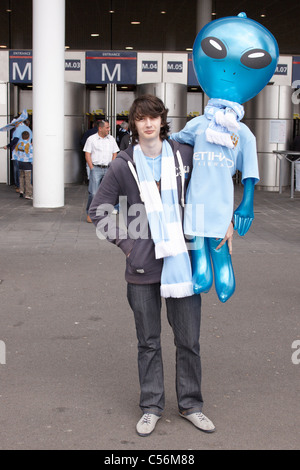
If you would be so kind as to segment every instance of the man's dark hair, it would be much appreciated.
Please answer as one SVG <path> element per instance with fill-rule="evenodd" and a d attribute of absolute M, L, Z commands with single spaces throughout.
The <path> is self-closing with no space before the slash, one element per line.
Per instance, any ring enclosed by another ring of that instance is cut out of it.
<path fill-rule="evenodd" d="M 28 131 L 23 131 L 22 134 L 22 139 L 27 140 L 28 140 L 30 135 Z"/>
<path fill-rule="evenodd" d="M 109 123 L 109 121 L 107 120 L 98 120 L 96 124 L 97 128 L 99 129 L 100 126 L 101 128 L 104 127 L 105 123 Z"/>
<path fill-rule="evenodd" d="M 134 122 L 148 116 L 154 118 L 161 117 L 161 123 L 160 138 L 163 140 L 168 138 L 168 133 L 170 130 L 169 125 L 167 121 L 167 116 L 168 110 L 165 106 L 161 99 L 153 95 L 149 94 L 145 94 L 137 98 L 133 103 L 130 109 L 129 116 L 129 127 L 132 133 L 132 144 L 138 142 L 138 133 Z"/>

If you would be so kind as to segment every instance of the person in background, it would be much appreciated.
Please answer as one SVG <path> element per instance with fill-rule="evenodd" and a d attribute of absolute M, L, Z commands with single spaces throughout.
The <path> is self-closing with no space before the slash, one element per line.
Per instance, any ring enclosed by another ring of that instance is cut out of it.
<path fill-rule="evenodd" d="M 14 183 L 16 188 L 16 192 L 20 191 L 19 186 L 20 188 L 19 171 L 19 165 L 18 160 L 15 160 L 13 156 L 13 151 L 14 149 L 21 137 L 23 132 L 26 131 L 29 133 L 29 140 L 31 143 L 32 139 L 32 132 L 29 126 L 30 123 L 28 119 L 24 120 L 26 121 L 20 121 L 16 123 L 15 128 L 12 134 L 12 137 L 10 143 L 5 146 L 4 145 L 4 149 L 9 149 L 12 151 L 13 171 L 14 179 Z M 17 116 L 14 118 L 16 119 L 19 117 Z"/>
<path fill-rule="evenodd" d="M 88 190 L 88 200 L 86 209 L 87 215 L 87 222 L 90 223 L 92 222 L 88 213 L 91 202 L 98 189 L 101 182 L 107 171 L 109 163 L 116 158 L 117 154 L 120 150 L 113 136 L 109 135 L 110 129 L 109 121 L 101 121 L 103 120 L 97 122 L 97 132 L 92 135 L 87 139 L 83 149 L 88 167 L 89 167 L 90 171 Z"/>
<path fill-rule="evenodd" d="M 92 127 L 86 130 L 83 134 L 80 141 L 80 145 L 82 149 L 84 148 L 86 141 L 90 136 L 96 133 L 97 133 L 98 130 L 97 125 L 98 119 L 95 119 L 93 122 Z M 86 170 L 85 171 L 84 180 L 85 182 L 89 180 L 90 173 L 90 169 L 84 157 L 85 166 Z"/>
<path fill-rule="evenodd" d="M 128 122 L 124 121 L 120 124 L 120 127 L 117 133 L 116 141 L 119 147 L 121 148 L 121 144 L 123 139 L 126 135 L 129 135 Z"/>
<path fill-rule="evenodd" d="M 30 135 L 28 131 L 23 131 L 21 137 L 15 147 L 14 146 L 13 155 L 14 161 L 17 161 L 19 166 L 20 196 L 22 198 L 24 194 L 25 199 L 33 200 L 32 174 L 33 149 L 33 145 L 30 141 Z"/>
<path fill-rule="evenodd" d="M 132 134 L 128 133 L 124 135 L 121 141 L 120 146 L 120 150 L 125 150 L 131 143 L 131 135 Z"/>

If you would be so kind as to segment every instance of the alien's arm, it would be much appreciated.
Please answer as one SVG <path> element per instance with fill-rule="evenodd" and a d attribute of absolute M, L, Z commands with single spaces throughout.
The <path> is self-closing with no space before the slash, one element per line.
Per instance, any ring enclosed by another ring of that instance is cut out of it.
<path fill-rule="evenodd" d="M 199 126 L 197 118 L 194 118 L 186 124 L 184 128 L 180 131 L 175 133 L 172 133 L 170 136 L 171 139 L 183 144 L 188 144 L 192 146 L 194 146 L 195 142 L 195 138 L 198 127 Z"/>
<path fill-rule="evenodd" d="M 250 227 L 254 218 L 254 209 L 253 205 L 255 184 L 257 180 L 254 178 L 247 178 L 243 180 L 244 187 L 243 198 L 240 204 L 234 213 L 234 229 L 237 230 L 239 235 L 243 236 L 246 234 Z"/>

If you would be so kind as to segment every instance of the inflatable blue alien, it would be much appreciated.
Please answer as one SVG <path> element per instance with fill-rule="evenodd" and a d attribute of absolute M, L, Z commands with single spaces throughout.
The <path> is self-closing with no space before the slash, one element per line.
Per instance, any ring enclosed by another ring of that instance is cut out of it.
<path fill-rule="evenodd" d="M 247 18 L 246 13 L 241 13 L 237 16 L 222 18 L 208 23 L 197 35 L 193 49 L 193 62 L 196 75 L 200 85 L 209 98 L 204 114 L 191 120 L 180 132 L 172 134 L 171 138 L 182 143 L 188 143 L 194 147 L 193 170 L 187 193 L 187 201 L 185 213 L 185 234 L 193 238 L 194 248 L 192 252 L 194 293 L 208 292 L 212 285 L 214 272 L 216 292 L 221 302 L 226 302 L 235 291 L 235 278 L 227 242 L 217 250 L 219 243 L 223 239 L 232 220 L 239 235 L 244 236 L 249 229 L 254 218 L 253 201 L 255 185 L 259 180 L 255 137 L 247 126 L 240 122 L 244 115 L 243 103 L 257 95 L 268 83 L 275 71 L 279 55 L 278 45 L 274 37 L 265 27 L 253 20 Z M 241 173 L 244 188 L 242 201 L 234 213 L 234 191 L 232 178 L 238 169 Z"/>

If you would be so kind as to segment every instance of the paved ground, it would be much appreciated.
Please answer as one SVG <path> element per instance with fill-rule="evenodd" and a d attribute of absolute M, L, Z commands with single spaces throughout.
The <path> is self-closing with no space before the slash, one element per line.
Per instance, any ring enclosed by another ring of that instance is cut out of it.
<path fill-rule="evenodd" d="M 214 292 L 203 296 L 201 347 L 203 375 L 204 412 L 216 423 L 217 433 L 207 435 L 198 431 L 189 423 L 178 416 L 174 383 L 174 348 L 171 330 L 163 317 L 163 352 L 165 368 L 166 410 L 154 434 L 147 438 L 140 438 L 135 431 L 135 425 L 140 416 L 136 359 L 136 340 L 132 316 L 125 297 L 124 264 L 123 254 L 115 247 L 97 238 L 94 227 L 85 222 L 86 186 L 71 186 L 66 188 L 65 207 L 60 209 L 34 209 L 31 202 L 19 198 L 12 187 L 0 185 L 1 206 L 0 211 L 0 339 L 6 346 L 6 364 L 0 364 L 0 449 L 104 449 L 108 450 L 295 449 L 299 448 L 300 413 L 299 408 L 300 364 L 292 364 L 292 353 L 299 363 L 300 352 L 292 348 L 292 343 L 300 338 L 299 309 L 300 193 L 291 201 L 288 191 L 282 195 L 256 191 L 255 204 L 255 222 L 245 238 L 235 237 L 233 260 L 238 285 L 233 298 L 223 305 L 218 301 Z M 241 197 L 240 189 L 236 188 L 237 200 Z"/>

